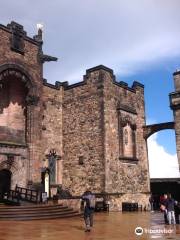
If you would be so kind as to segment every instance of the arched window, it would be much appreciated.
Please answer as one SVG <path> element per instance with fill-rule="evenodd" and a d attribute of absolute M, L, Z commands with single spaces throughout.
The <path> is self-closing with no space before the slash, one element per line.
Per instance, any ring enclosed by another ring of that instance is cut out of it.
<path fill-rule="evenodd" d="M 59 159 L 60 161 L 61 157 L 62 156 L 57 155 L 55 149 L 51 149 L 49 153 L 49 154 L 46 155 L 46 156 L 48 160 L 48 166 L 50 173 L 50 184 L 54 184 L 57 183 L 58 179 L 57 174 L 58 170 L 58 166 L 57 163 Z"/>
<path fill-rule="evenodd" d="M 126 126 L 123 127 L 123 155 L 126 157 L 133 157 L 133 134 L 132 130 L 131 125 L 130 126 L 127 122 Z"/>

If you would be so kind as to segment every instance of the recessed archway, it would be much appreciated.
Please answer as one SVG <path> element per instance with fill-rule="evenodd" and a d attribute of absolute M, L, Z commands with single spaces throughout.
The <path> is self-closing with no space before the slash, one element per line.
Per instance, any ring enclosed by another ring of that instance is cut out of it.
<path fill-rule="evenodd" d="M 32 103 L 36 97 L 36 86 L 34 85 L 32 80 L 28 73 L 24 69 L 24 68 L 18 65 L 12 64 L 6 64 L 1 66 L 0 67 L 0 141 L 2 142 L 26 144 L 27 116 L 27 105 Z"/>
<path fill-rule="evenodd" d="M 17 143 L 21 143 L 25 144 L 26 136 L 26 97 L 28 92 L 27 88 L 23 82 L 15 75 L 9 75 L 11 76 L 4 77 L 4 78 L 1 82 L 2 88 L 1 86 L 0 103 L 0 141 L 12 142 Z"/>

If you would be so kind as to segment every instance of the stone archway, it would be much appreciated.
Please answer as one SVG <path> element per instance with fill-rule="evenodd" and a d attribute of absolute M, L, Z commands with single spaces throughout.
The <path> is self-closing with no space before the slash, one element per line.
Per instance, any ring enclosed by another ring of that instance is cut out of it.
<path fill-rule="evenodd" d="M 9 192 L 9 191 L 11 187 L 11 175 L 12 175 L 11 171 L 10 171 L 7 169 L 4 169 L 0 170 L 0 198 L 2 198 L 4 194 L 4 193 Z"/>
<path fill-rule="evenodd" d="M 144 126 L 143 129 L 144 138 L 146 139 L 152 135 L 153 134 L 159 131 L 167 129 L 173 129 L 175 128 L 174 123 L 175 122 L 165 122 L 167 123 L 163 123 L 148 125 Z"/>
<path fill-rule="evenodd" d="M 153 134 L 163 130 L 176 130 L 175 129 L 176 122 L 164 122 L 166 123 L 161 123 L 157 124 L 147 125 L 143 127 L 143 132 L 144 138 L 147 142 L 148 143 L 147 139 L 153 135 Z M 172 159 L 173 160 L 172 156 L 169 153 L 169 156 L 167 151 L 167 153 L 162 151 L 161 153 L 162 153 L 160 158 L 158 162 L 160 164 L 158 167 L 157 163 L 151 165 L 152 170 L 153 168 L 152 172 L 155 172 L 157 168 L 158 169 L 163 165 L 167 175 L 167 172 L 172 175 L 171 170 L 170 171 L 171 166 L 167 164 L 171 164 L 169 163 L 171 162 L 167 163 L 167 158 L 168 159 Z M 153 158 L 151 153 L 151 159 L 149 155 L 149 163 L 150 161 L 150 160 L 154 158 L 155 157 L 158 161 L 159 155 L 158 157 L 154 155 L 153 154 Z M 177 158 L 177 163 L 173 162 L 175 163 L 172 164 L 177 164 L 176 167 L 180 166 L 178 159 Z M 176 149 L 177 147 L 177 140 L 175 139 Z M 166 159 L 166 161 L 165 161 L 161 162 L 161 159 Z M 155 154 L 158 151 L 154 149 Z M 177 173 L 177 172 L 175 173 L 175 168 L 174 170 L 174 174 L 178 174 Z M 155 178 L 159 176 L 157 176 L 150 177 Z M 177 133 L 174 131 L 175 135 Z M 156 147 L 156 144 L 153 146 Z M 148 148 L 149 150 L 149 145 Z M 161 146 L 163 146 L 162 144 Z M 152 154 L 152 150 L 151 152 Z M 172 165 L 174 166 L 176 165 Z M 166 162 L 166 165 L 165 163 Z"/>
<path fill-rule="evenodd" d="M 22 82 L 23 82 L 28 90 L 28 93 L 26 99 L 27 103 L 31 104 L 35 104 L 38 102 L 39 98 L 39 94 L 37 88 L 37 87 L 29 73 L 27 72 L 25 68 L 20 65 L 16 64 L 4 64 L 0 66 L 0 89 L 3 87 L 2 82 L 2 80 L 9 77 L 14 76 L 20 80 Z"/>

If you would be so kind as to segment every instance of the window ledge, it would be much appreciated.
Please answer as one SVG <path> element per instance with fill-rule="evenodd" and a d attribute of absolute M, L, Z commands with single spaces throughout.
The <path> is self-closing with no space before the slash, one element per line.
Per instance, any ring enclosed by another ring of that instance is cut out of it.
<path fill-rule="evenodd" d="M 120 155 L 119 160 L 124 163 L 128 163 L 137 164 L 139 160 L 138 159 L 134 157 L 129 157 L 121 156 Z"/>

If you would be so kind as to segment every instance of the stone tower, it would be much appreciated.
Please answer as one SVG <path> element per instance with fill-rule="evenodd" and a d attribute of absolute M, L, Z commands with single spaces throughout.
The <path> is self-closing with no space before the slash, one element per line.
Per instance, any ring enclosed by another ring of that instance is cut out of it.
<path fill-rule="evenodd" d="M 63 97 L 63 152 L 64 156 L 63 173 L 63 186 L 71 190 L 75 195 L 80 194 L 88 188 L 95 192 L 105 192 L 113 194 L 111 207 L 120 209 L 122 201 L 129 201 L 133 200 L 144 205 L 148 203 L 149 185 L 149 175 L 146 140 L 143 135 L 143 127 L 145 123 L 144 98 L 144 86 L 136 81 L 130 88 L 125 82 L 117 82 L 112 70 L 102 65 L 87 70 L 83 81 L 79 83 L 65 87 Z"/>
<path fill-rule="evenodd" d="M 174 117 L 175 126 L 176 140 L 177 154 L 179 165 L 180 168 L 180 70 L 178 70 L 172 75 L 174 76 L 174 80 L 175 92 L 172 92 L 170 95 L 170 106 L 173 111 Z"/>

